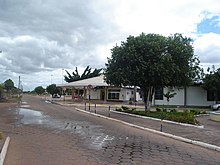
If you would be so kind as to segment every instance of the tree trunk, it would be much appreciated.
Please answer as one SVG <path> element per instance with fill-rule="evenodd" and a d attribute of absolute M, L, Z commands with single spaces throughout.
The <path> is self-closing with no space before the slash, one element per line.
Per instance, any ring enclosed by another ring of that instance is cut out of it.
<path fill-rule="evenodd" d="M 214 98 L 217 105 L 218 102 L 218 92 L 216 90 L 214 93 Z"/>
<path fill-rule="evenodd" d="M 154 94 L 154 90 L 155 88 L 151 86 L 151 87 L 144 88 L 143 91 L 144 100 L 145 106 L 145 111 L 148 110 L 150 110 L 152 102 L 153 94 Z"/>

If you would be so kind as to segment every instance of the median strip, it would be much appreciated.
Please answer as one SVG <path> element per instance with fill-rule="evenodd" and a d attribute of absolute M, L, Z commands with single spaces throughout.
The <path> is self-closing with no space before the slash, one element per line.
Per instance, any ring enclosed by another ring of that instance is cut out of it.
<path fill-rule="evenodd" d="M 202 147 L 206 148 L 220 152 L 220 147 L 215 145 L 210 144 L 198 141 L 189 139 L 187 138 L 182 137 L 167 133 L 162 132 L 148 128 L 140 126 L 133 124 L 120 120 L 108 117 L 98 114 L 92 113 L 78 108 L 74 108 L 78 111 L 99 117 L 100 117 L 114 121 L 130 126 L 136 128 L 143 130 L 144 130 L 160 135 L 174 139 L 180 141 L 187 143 L 196 145 Z"/>

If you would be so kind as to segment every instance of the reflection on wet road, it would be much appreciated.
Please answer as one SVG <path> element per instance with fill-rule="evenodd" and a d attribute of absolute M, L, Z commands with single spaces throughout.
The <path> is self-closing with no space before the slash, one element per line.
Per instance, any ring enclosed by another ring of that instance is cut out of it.
<path fill-rule="evenodd" d="M 84 139 L 86 144 L 92 148 L 95 149 L 100 149 L 107 145 L 110 141 L 114 139 L 114 136 L 104 133 L 104 129 L 103 126 L 99 125 L 95 125 L 89 122 L 85 121 L 73 121 L 61 119 L 55 119 L 47 115 L 44 115 L 42 112 L 34 110 L 23 108 L 18 108 L 16 111 L 19 116 L 20 116 L 17 122 L 16 121 L 16 126 L 26 125 L 33 124 L 39 124 L 45 127 L 55 129 L 54 131 L 57 133 L 64 131 L 68 131 L 70 133 L 79 135 L 82 139 Z"/>
<path fill-rule="evenodd" d="M 17 108 L 18 115 L 21 115 L 21 120 L 17 122 L 20 124 L 41 124 L 42 122 L 42 113 L 38 111 L 31 110 L 29 109 L 19 108 L 18 110 Z"/>
<path fill-rule="evenodd" d="M 6 110 L 2 116 L 10 119 L 7 123 L 13 126 L 11 135 L 18 139 L 16 145 L 13 149 L 17 151 L 18 155 L 11 151 L 11 155 L 13 155 L 15 162 L 17 157 L 27 154 L 32 153 L 33 158 L 52 161 L 55 160 L 53 164 L 62 164 L 61 162 L 68 161 L 64 164 L 100 164 L 104 165 L 111 164 L 167 164 L 219 164 L 219 153 L 180 142 L 167 138 L 144 131 L 140 130 L 115 122 L 101 118 L 96 117 L 80 112 L 76 111 L 74 107 L 64 107 L 54 104 L 49 104 L 35 97 L 27 96 L 26 99 L 30 106 L 26 103 L 22 102 L 21 108 L 16 109 Z M 21 151 L 26 154 L 21 154 L 20 150 L 25 144 L 26 148 Z M 22 141 L 24 137 L 28 137 L 23 141 Z M 28 157 L 23 157 L 25 161 Z M 75 163 L 77 159 L 79 163 Z M 24 164 L 22 161 L 20 164 Z"/>

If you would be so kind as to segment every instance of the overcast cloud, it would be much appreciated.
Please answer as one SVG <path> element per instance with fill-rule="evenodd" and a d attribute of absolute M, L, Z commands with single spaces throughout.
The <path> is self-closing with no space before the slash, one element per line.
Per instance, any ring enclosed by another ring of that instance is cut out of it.
<path fill-rule="evenodd" d="M 33 90 L 34 87 L 41 85 L 45 87 L 51 83 L 62 83 L 62 77 L 65 69 L 73 71 L 77 65 L 80 70 L 89 65 L 93 68 L 97 68 L 104 67 L 106 60 L 111 54 L 110 49 L 116 44 L 124 40 L 130 35 L 138 35 L 142 32 L 147 33 L 157 33 L 165 35 L 180 33 L 194 39 L 195 54 L 199 55 L 202 65 L 206 67 L 213 65 L 220 66 L 220 31 L 218 31 L 220 24 L 220 0 L 156 0 L 152 1 L 144 0 L 83 0 L 67 0 L 63 1 L 51 0 L 0 0 L 0 49 L 3 53 L 0 53 L 0 83 L 4 82 L 6 79 L 10 78 L 17 84 L 19 74 L 25 90 Z"/>

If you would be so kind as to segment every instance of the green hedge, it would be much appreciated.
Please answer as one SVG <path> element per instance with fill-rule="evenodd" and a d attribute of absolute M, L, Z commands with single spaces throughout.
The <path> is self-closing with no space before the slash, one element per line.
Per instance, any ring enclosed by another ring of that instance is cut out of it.
<path fill-rule="evenodd" d="M 145 116 L 155 118 L 168 120 L 183 123 L 185 123 L 197 125 L 200 123 L 195 119 L 195 115 L 202 114 L 206 113 L 204 112 L 197 111 L 195 110 L 191 110 L 189 111 L 187 110 L 183 112 L 178 112 L 174 109 L 170 110 L 168 113 L 166 109 L 156 109 L 156 111 L 139 111 L 134 109 L 130 109 L 127 107 L 124 106 L 120 108 L 116 108 L 116 112 L 117 111 L 134 114 L 142 116 Z"/>

